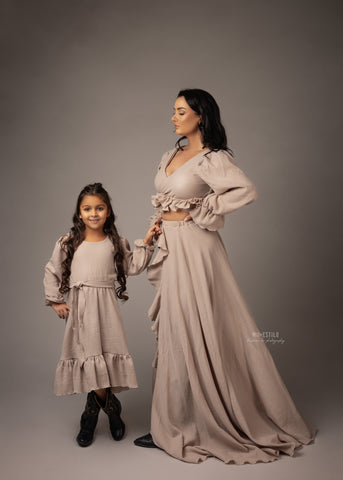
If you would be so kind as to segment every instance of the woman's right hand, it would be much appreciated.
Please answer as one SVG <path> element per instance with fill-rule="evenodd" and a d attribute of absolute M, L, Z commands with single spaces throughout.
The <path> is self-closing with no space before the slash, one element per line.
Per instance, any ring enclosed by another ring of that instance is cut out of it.
<path fill-rule="evenodd" d="M 65 303 L 52 303 L 51 305 L 52 307 L 59 317 L 67 320 L 69 315 L 70 307 Z"/>
<path fill-rule="evenodd" d="M 145 238 L 143 240 L 144 243 L 148 245 L 152 245 L 153 244 L 153 240 L 158 238 L 158 237 L 162 232 L 160 225 L 162 221 L 160 218 L 159 218 L 154 225 L 151 226 L 146 234 Z"/>
<path fill-rule="evenodd" d="M 154 225 L 157 227 L 155 231 L 155 234 L 154 239 L 157 240 L 159 236 L 162 232 L 161 227 L 161 223 L 162 225 L 163 221 L 161 217 L 159 217 L 155 223 Z"/>

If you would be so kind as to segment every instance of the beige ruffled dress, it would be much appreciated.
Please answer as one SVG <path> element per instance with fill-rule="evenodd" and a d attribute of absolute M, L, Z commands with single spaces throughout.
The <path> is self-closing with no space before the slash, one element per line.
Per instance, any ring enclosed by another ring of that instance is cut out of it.
<path fill-rule="evenodd" d="M 61 356 L 57 366 L 53 393 L 60 395 L 83 393 L 102 388 L 110 387 L 114 393 L 137 387 L 137 381 L 133 361 L 129 352 L 122 319 L 115 291 L 114 284 L 116 276 L 114 262 L 114 245 L 107 236 L 103 241 L 97 242 L 83 241 L 75 252 L 71 265 L 70 286 L 66 301 L 71 308 L 66 324 Z M 61 246 L 61 238 L 56 244 L 51 258 L 45 268 L 44 285 L 45 289 L 46 305 L 51 305 L 52 302 L 63 303 L 65 299 L 58 289 L 61 283 L 61 263 L 66 258 Z M 122 236 L 120 240 L 124 251 L 124 266 L 126 275 L 136 275 L 146 268 L 153 254 L 154 246 L 148 246 L 141 240 L 136 240 L 133 252 L 127 240 Z"/>
<path fill-rule="evenodd" d="M 148 269 L 148 277 L 158 291 L 149 312 L 157 338 L 157 346 L 154 360 L 155 376 L 151 416 L 151 433 L 156 444 L 177 459 L 196 464 L 210 457 L 216 457 L 227 463 L 239 464 L 275 461 L 281 452 L 293 456 L 295 449 L 312 441 L 317 429 L 300 416 L 264 342 L 255 340 L 258 328 L 241 293 L 233 274 L 224 245 L 217 230 L 225 225 L 223 216 L 256 199 L 257 193 L 253 184 L 225 151 L 211 152 L 207 150 L 193 157 L 168 177 L 165 170 L 175 153 L 175 149 L 162 156 L 155 181 L 157 192 L 151 199 L 156 210 L 152 222 L 164 211 L 182 209 L 191 213 L 192 221 L 163 221 L 161 235 L 158 241 L 159 251 Z"/>

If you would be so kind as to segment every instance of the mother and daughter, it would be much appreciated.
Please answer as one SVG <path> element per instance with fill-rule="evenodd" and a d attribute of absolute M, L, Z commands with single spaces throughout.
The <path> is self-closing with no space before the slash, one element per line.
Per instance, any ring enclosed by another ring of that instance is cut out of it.
<path fill-rule="evenodd" d="M 198 89 L 180 90 L 175 103 L 172 120 L 177 134 L 181 136 L 174 148 L 163 155 L 154 181 L 158 193 L 151 198 L 156 212 L 151 218 L 151 225 L 143 240 L 136 240 L 132 251 L 126 238 L 119 236 L 109 195 L 100 183 L 88 184 L 79 195 L 70 232 L 60 238 L 46 267 L 44 281 L 46 301 L 66 323 L 62 352 L 56 371 L 54 391 L 57 395 L 87 393 L 87 402 L 81 418 L 77 442 L 82 447 L 91 445 L 100 410 L 108 414 L 111 436 L 118 441 L 124 437 L 125 425 L 121 417 L 121 403 L 115 394 L 137 386 L 133 362 L 129 352 L 117 299 L 126 300 L 126 276 L 139 274 L 147 267 L 149 279 L 158 291 L 149 312 L 157 338 L 154 360 L 154 385 L 152 401 L 150 432 L 134 441 L 140 447 L 159 448 L 176 458 L 191 463 L 198 463 L 209 457 L 216 457 L 227 463 L 241 464 L 274 461 L 283 453 L 293 456 L 295 449 L 314 440 L 317 429 L 300 416 L 265 344 L 249 341 L 258 329 L 233 275 L 224 245 L 217 230 L 224 226 L 224 215 L 256 200 L 256 188 L 234 161 L 220 117 L 218 105 L 209 93 Z M 156 245 L 159 251 L 149 266 Z"/>

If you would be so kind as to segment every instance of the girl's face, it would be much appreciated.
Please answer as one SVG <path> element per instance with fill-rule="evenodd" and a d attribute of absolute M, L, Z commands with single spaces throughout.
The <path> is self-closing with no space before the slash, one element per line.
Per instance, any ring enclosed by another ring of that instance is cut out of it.
<path fill-rule="evenodd" d="M 110 216 L 110 212 L 106 204 L 103 199 L 99 196 L 95 195 L 86 195 L 82 200 L 80 205 L 80 209 L 79 216 L 85 224 L 86 230 L 95 231 L 103 231 L 103 227 L 105 223 L 107 218 Z"/>
<path fill-rule="evenodd" d="M 171 119 L 174 124 L 175 132 L 179 135 L 186 136 L 186 137 L 199 131 L 199 124 L 201 120 L 201 115 L 196 114 L 196 112 L 190 108 L 184 97 L 180 97 L 176 99 L 174 106 L 174 113 Z"/>

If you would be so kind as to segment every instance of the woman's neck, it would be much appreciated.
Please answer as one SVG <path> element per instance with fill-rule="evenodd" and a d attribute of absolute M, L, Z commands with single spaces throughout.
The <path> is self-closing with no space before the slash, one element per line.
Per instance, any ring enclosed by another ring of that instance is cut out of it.
<path fill-rule="evenodd" d="M 188 135 L 187 139 L 188 141 L 188 145 L 186 145 L 187 149 L 187 150 L 194 151 L 201 151 L 204 147 L 201 134 L 199 133 L 201 132 L 197 132 L 191 135 Z"/>

